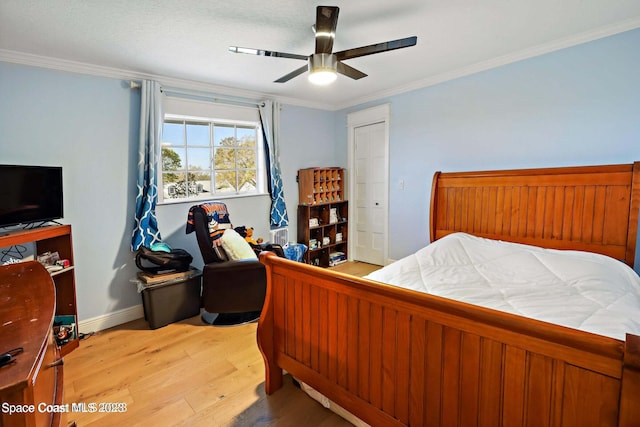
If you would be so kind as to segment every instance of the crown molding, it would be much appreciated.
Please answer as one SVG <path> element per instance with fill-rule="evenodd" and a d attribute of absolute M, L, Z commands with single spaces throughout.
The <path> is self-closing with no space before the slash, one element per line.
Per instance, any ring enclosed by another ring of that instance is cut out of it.
<path fill-rule="evenodd" d="M 172 77 L 146 73 L 80 62 L 4 49 L 0 49 L 0 61 L 61 71 L 122 80 L 141 80 L 146 79 L 159 81 L 163 85 L 207 93 L 254 100 L 259 100 L 267 98 L 275 100 L 283 104 L 326 110 L 334 110 L 332 106 L 325 104 L 306 102 L 298 99 L 285 97 L 278 97 L 271 94 L 251 91 Z"/>
<path fill-rule="evenodd" d="M 485 61 L 480 62 L 448 72 L 432 76 L 398 87 L 385 91 L 373 93 L 365 97 L 352 100 L 347 104 L 342 105 L 336 109 L 345 109 L 370 102 L 388 98 L 392 96 L 432 86 L 452 80 L 495 68 L 556 51 L 586 43 L 635 29 L 640 28 L 640 16 L 611 25 L 585 32 L 508 54 Z"/>
<path fill-rule="evenodd" d="M 108 78 L 128 80 L 135 80 L 149 78 L 153 78 L 149 75 L 131 71 L 79 62 L 50 57 L 3 49 L 0 49 L 0 61 L 56 70 Z"/>
<path fill-rule="evenodd" d="M 525 49 L 444 73 L 428 77 L 388 90 L 372 93 L 365 97 L 353 99 L 346 103 L 338 105 L 305 101 L 296 98 L 280 97 L 269 94 L 189 80 L 79 62 L 9 50 L 0 49 L 0 61 L 70 72 L 123 80 L 136 80 L 147 79 L 156 80 L 164 85 L 228 96 L 251 99 L 273 99 L 283 104 L 332 111 L 336 111 L 379 100 L 411 91 L 417 90 L 509 64 L 614 35 L 635 29 L 640 28 L 640 17 L 635 17 L 621 22 Z"/>

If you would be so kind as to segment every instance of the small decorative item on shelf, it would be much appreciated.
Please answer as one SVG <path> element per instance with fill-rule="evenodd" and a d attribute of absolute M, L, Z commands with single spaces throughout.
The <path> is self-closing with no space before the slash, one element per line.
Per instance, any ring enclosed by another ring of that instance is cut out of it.
<path fill-rule="evenodd" d="M 60 258 L 58 252 L 45 252 L 37 256 L 37 260 L 44 266 L 46 267 L 50 266 L 54 266 L 56 263 Z"/>
<path fill-rule="evenodd" d="M 342 240 L 342 233 L 336 233 L 336 243 L 341 242 Z"/>
<path fill-rule="evenodd" d="M 58 345 L 61 346 L 68 343 L 69 341 L 77 338 L 76 323 L 76 319 L 75 315 L 56 315 L 54 318 L 53 327 L 53 331 Z"/>
<path fill-rule="evenodd" d="M 310 239 L 309 242 L 309 249 L 311 250 L 319 248 L 319 242 L 315 239 Z"/>
<path fill-rule="evenodd" d="M 317 218 L 310 218 L 309 221 L 309 226 L 311 227 L 315 227 L 319 226 L 319 219 Z"/>
<path fill-rule="evenodd" d="M 343 263 L 347 261 L 346 256 L 344 252 L 337 251 L 335 252 L 331 252 L 329 255 L 329 266 L 335 266 Z"/>
<path fill-rule="evenodd" d="M 59 252 L 45 252 L 37 256 L 37 260 L 46 268 L 49 273 L 52 273 L 63 270 L 65 268 L 70 266 L 69 260 L 60 260 Z"/>
<path fill-rule="evenodd" d="M 338 221 L 338 219 L 337 208 L 331 208 L 330 211 L 329 223 L 332 224 L 337 223 Z"/>

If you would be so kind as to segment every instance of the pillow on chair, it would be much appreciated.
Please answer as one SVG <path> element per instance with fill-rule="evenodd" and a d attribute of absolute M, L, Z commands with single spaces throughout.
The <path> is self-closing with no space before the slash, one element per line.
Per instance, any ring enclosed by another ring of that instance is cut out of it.
<path fill-rule="evenodd" d="M 231 260 L 257 259 L 257 256 L 247 241 L 233 229 L 226 229 L 220 239 L 223 248 Z"/>

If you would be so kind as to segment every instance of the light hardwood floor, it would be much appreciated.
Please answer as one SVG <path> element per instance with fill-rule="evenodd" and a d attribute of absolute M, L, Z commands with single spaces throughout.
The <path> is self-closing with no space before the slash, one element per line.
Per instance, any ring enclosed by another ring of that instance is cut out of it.
<path fill-rule="evenodd" d="M 198 316 L 151 331 L 146 321 L 141 319 L 99 332 L 81 342 L 80 347 L 65 357 L 64 374 L 65 402 L 93 404 L 113 403 L 112 408 L 126 412 L 77 412 L 68 414 L 67 421 L 75 421 L 78 426 L 269 426 L 350 426 L 348 422 L 326 409 L 294 385 L 290 377 L 285 377 L 285 386 L 271 396 L 266 396 L 264 390 L 264 364 L 256 343 L 256 323 L 230 327 L 216 327 L 205 325 Z M 362 275 L 377 268 L 360 263 L 348 263 L 335 268 L 351 274 Z"/>
<path fill-rule="evenodd" d="M 360 262 L 347 262 L 334 267 L 330 267 L 330 269 L 344 273 L 353 275 L 361 277 L 381 268 L 381 266 Z"/>

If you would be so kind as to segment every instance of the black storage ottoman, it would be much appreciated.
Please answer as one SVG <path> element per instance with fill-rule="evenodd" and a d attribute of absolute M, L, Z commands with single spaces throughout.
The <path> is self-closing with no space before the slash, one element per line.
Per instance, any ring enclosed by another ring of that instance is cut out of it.
<path fill-rule="evenodd" d="M 143 301 L 144 315 L 151 329 L 156 329 L 181 320 L 198 315 L 200 312 L 200 305 L 202 273 L 197 270 L 188 277 L 179 278 L 175 278 L 151 284 L 144 284 L 141 292 Z"/>

